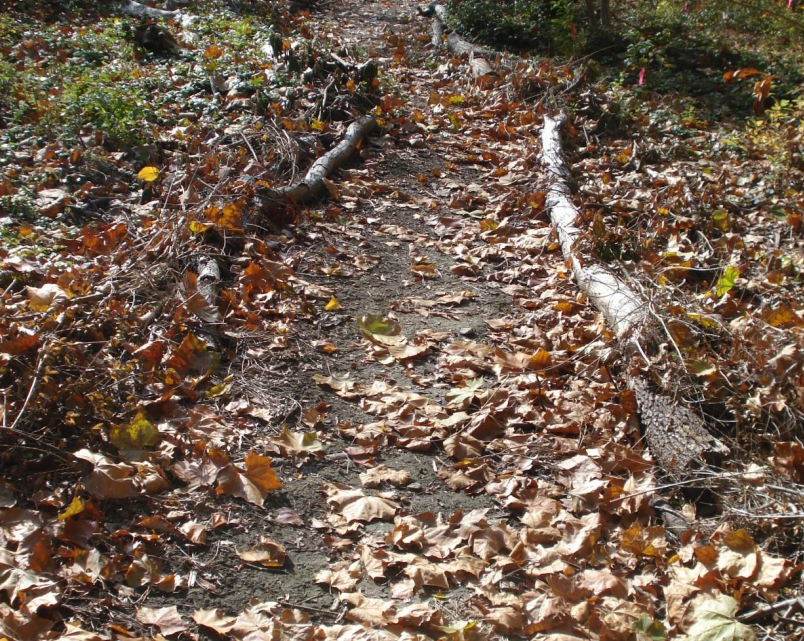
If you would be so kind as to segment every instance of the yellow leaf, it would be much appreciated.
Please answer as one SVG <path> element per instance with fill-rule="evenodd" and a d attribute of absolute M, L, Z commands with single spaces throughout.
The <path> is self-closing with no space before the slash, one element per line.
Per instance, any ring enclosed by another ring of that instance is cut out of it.
<path fill-rule="evenodd" d="M 73 516 L 80 514 L 85 508 L 85 501 L 76 494 L 71 503 L 65 510 L 58 515 L 58 520 L 63 521 Z"/>
<path fill-rule="evenodd" d="M 132 422 L 127 425 L 115 425 L 110 429 L 109 438 L 112 443 L 120 450 L 140 450 L 158 443 L 161 437 L 158 430 L 142 413 L 138 413 Z"/>
<path fill-rule="evenodd" d="M 323 132 L 327 129 L 327 124 L 323 121 L 316 119 L 311 122 L 310 128 L 316 131 Z"/>
<path fill-rule="evenodd" d="M 342 306 L 335 296 L 332 296 L 329 302 L 326 304 L 325 309 L 327 311 L 331 311 L 342 308 Z"/>
<path fill-rule="evenodd" d="M 214 226 L 208 223 L 204 223 L 197 221 L 190 221 L 189 226 L 190 232 L 194 235 L 199 235 L 204 233 Z"/>
<path fill-rule="evenodd" d="M 143 167 L 138 173 L 137 177 L 141 180 L 148 182 L 155 181 L 159 176 L 159 171 L 156 167 L 150 166 Z"/>

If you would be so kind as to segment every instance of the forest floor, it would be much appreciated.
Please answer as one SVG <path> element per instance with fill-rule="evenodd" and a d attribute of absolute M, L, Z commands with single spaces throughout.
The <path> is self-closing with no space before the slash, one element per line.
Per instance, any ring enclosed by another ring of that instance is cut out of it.
<path fill-rule="evenodd" d="M 265 54 L 264 18 L 169 23 L 184 48 L 179 62 L 200 75 L 189 80 L 170 58 L 131 49 L 130 68 L 106 69 L 96 82 L 131 82 L 130 94 L 190 90 L 157 106 L 157 144 L 129 139 L 139 119 L 114 121 L 117 150 L 93 130 L 76 128 L 78 143 L 67 145 L 46 105 L 65 97 L 59 88 L 30 96 L 36 127 L 24 128 L 6 105 L 3 138 L 2 296 L 3 478 L 0 482 L 0 636 L 27 641 L 35 638 L 428 639 L 707 639 L 800 638 L 804 450 L 799 443 L 802 400 L 801 175 L 755 154 L 783 118 L 743 138 L 705 122 L 671 93 L 643 98 L 649 109 L 584 87 L 576 97 L 560 93 L 577 70 L 545 59 L 514 75 L 474 81 L 467 62 L 431 45 L 430 24 L 410 1 L 338 0 L 289 18 L 280 56 Z M 574 109 L 566 143 L 596 257 L 621 263 L 665 320 L 666 340 L 652 378 L 700 409 L 734 455 L 681 476 L 657 467 L 641 436 L 627 375 L 647 368 L 625 357 L 597 310 L 579 293 L 551 227 L 545 196 L 550 178 L 540 163 L 542 115 L 560 104 Z M 331 176 L 326 199 L 266 221 L 253 207 L 254 182 L 287 183 L 342 136 L 358 101 L 367 97 L 381 124 L 348 165 Z M 101 60 L 121 28 L 58 21 L 42 36 L 4 22 L 17 74 L 34 60 L 44 76 L 72 59 Z M 271 93 L 237 93 L 234 69 L 257 50 L 267 57 L 248 73 L 274 78 L 330 53 L 355 64 L 375 60 L 380 79 L 360 87 L 347 64 L 329 75 Z M 218 320 L 209 322 L 198 295 L 197 256 L 213 256 L 222 271 Z M 102 94 L 106 108 L 75 112 L 99 121 L 126 110 L 120 96 Z M 750 99 L 750 91 L 730 84 L 714 102 Z M 64 54 L 59 37 L 87 44 Z M 61 107 L 67 115 L 88 84 Z"/>

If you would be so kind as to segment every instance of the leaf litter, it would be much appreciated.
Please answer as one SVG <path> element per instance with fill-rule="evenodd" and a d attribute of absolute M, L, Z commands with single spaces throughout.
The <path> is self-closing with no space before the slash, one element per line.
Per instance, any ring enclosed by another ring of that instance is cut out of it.
<path fill-rule="evenodd" d="M 349 80 L 332 95 L 322 78 L 312 78 L 318 100 L 289 85 L 263 109 L 221 68 L 236 61 L 234 33 L 201 30 L 196 67 L 212 96 L 190 85 L 188 95 L 226 107 L 216 120 L 203 111 L 180 114 L 143 161 L 116 151 L 110 134 L 83 135 L 81 146 L 55 141 L 41 150 L 58 167 L 83 173 L 81 187 L 69 194 L 49 178 L 35 188 L 39 219 L 9 222 L 18 244 L 1 249 L 3 278 L 4 475 L 0 516 L 1 634 L 14 639 L 192 637 L 210 630 L 224 638 L 435 639 L 463 640 L 525 636 L 537 639 L 754 639 L 755 632 L 739 613 L 788 597 L 801 564 L 739 518 L 741 509 L 708 521 L 693 497 L 677 494 L 676 521 L 653 504 L 660 475 L 639 439 L 634 408 L 608 355 L 612 341 L 599 317 L 575 291 L 544 213 L 546 183 L 538 168 L 540 107 L 515 98 L 518 79 L 489 88 L 472 85 L 463 62 L 425 50 L 412 5 L 346 4 L 346 20 L 327 9 L 282 17 L 280 34 L 255 31 L 277 60 L 251 70 L 268 79 L 343 47 L 358 65 L 365 45 L 391 81 L 385 88 Z M 697 190 L 712 185 L 706 163 L 691 160 L 641 174 L 629 169 L 640 152 L 611 137 L 609 154 L 585 149 L 583 196 L 590 205 L 593 252 L 606 256 L 632 240 L 621 222 L 659 215 L 660 231 L 637 266 L 669 302 L 668 344 L 704 386 L 706 402 L 729 400 L 739 421 L 775 414 L 788 426 L 802 414 L 789 382 L 802 371 L 799 301 L 784 296 L 798 268 L 793 234 L 771 261 L 760 258 L 768 227 L 756 211 L 715 210 L 707 229 L 717 240 L 703 250 L 687 212 Z M 328 186 L 329 199 L 306 211 L 290 208 L 255 234 L 249 202 L 257 183 L 280 184 L 335 141 L 350 110 L 375 108 L 385 127 Z M 786 431 L 765 467 L 755 468 L 741 491 L 804 480 L 804 451 Z M 212 252 L 225 271 L 213 311 L 200 300 L 194 254 Z M 136 50 L 140 73 L 159 77 L 169 63 Z M 557 82 L 559 72 L 546 63 L 526 76 L 538 86 Z M 773 490 L 773 509 L 797 514 L 798 502 Z M 310 60 L 298 59 L 305 46 L 320 48 Z M 738 180 L 761 180 L 734 166 Z M 431 55 L 440 63 L 436 72 L 422 66 Z"/>

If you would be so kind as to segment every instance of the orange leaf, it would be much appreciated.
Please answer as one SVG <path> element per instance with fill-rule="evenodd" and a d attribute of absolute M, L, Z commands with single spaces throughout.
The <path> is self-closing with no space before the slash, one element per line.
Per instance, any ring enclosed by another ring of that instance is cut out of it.
<path fill-rule="evenodd" d="M 284 487 L 271 466 L 271 459 L 260 455 L 252 451 L 245 458 L 246 471 L 245 474 L 248 479 L 253 482 L 262 493 L 267 494 L 267 492 L 277 490 Z"/>

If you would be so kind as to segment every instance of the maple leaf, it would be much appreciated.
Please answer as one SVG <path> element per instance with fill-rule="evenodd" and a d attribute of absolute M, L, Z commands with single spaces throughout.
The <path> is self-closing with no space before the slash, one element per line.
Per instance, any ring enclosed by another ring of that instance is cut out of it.
<path fill-rule="evenodd" d="M 382 483 L 387 482 L 397 486 L 404 486 L 409 484 L 411 480 L 409 472 L 402 470 L 394 470 L 383 464 L 367 470 L 359 475 L 363 487 L 370 488 L 374 488 L 379 487 Z"/>

